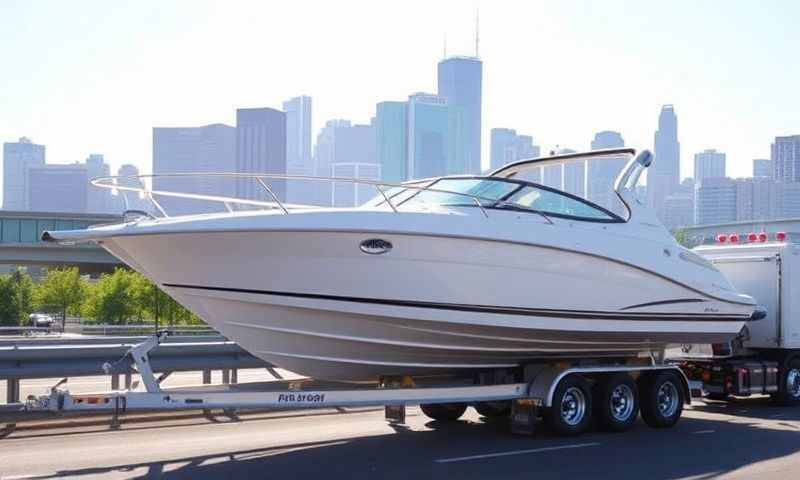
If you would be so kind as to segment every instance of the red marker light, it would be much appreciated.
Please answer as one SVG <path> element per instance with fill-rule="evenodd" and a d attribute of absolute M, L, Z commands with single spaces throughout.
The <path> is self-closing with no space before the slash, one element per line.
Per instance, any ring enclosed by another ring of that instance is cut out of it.
<path fill-rule="evenodd" d="M 775 237 L 778 242 L 782 242 L 786 241 L 787 235 L 785 232 L 776 232 Z"/>
<path fill-rule="evenodd" d="M 738 243 L 739 241 L 739 235 L 734 233 L 729 236 L 729 239 L 731 243 Z"/>
<path fill-rule="evenodd" d="M 756 242 L 758 239 L 758 235 L 754 232 L 752 232 L 748 234 L 748 241 L 751 242 Z"/>
<path fill-rule="evenodd" d="M 726 243 L 728 239 L 727 235 L 725 234 L 718 234 L 717 237 L 717 242 L 720 243 Z"/>
<path fill-rule="evenodd" d="M 758 241 L 761 242 L 766 242 L 768 238 L 767 233 L 765 232 L 760 232 L 758 235 Z"/>

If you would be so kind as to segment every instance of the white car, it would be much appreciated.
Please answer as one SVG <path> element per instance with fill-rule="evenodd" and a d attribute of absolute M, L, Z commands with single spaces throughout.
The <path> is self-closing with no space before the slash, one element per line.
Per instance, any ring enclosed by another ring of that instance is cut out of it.
<path fill-rule="evenodd" d="M 41 313 L 34 313 L 29 315 L 30 325 L 34 327 L 50 328 L 55 322 L 53 318 L 49 315 Z"/>

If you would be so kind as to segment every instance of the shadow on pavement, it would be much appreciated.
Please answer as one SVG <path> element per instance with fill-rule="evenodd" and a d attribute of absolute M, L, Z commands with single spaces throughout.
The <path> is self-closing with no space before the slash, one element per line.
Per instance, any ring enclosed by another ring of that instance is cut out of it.
<path fill-rule="evenodd" d="M 291 443 L 291 437 L 280 447 L 257 448 L 166 460 L 73 470 L 57 471 L 52 477 L 68 476 L 119 475 L 134 478 L 345 478 L 418 478 L 422 477 L 453 478 L 645 478 L 649 479 L 708 478 L 731 472 L 746 466 L 795 454 L 800 450 L 800 436 L 791 423 L 785 428 L 770 416 L 780 411 L 790 420 L 800 419 L 800 409 L 774 408 L 761 398 L 724 406 L 698 403 L 694 409 L 714 416 L 717 410 L 735 417 L 727 421 L 711 418 L 683 418 L 675 428 L 664 430 L 649 429 L 640 421 L 632 430 L 624 434 L 594 432 L 575 438 L 558 438 L 542 432 L 528 438 L 511 436 L 503 422 L 480 422 L 462 421 L 445 424 L 430 422 L 425 425 L 429 430 L 413 431 L 400 427 L 390 434 L 306 443 Z M 577 448 L 442 463 L 437 460 L 512 451 L 544 449 L 579 444 Z"/>

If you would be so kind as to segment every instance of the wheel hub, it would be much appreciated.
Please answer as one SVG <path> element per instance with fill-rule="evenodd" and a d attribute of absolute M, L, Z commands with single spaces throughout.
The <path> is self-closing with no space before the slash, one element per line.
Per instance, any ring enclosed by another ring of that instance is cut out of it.
<path fill-rule="evenodd" d="M 787 387 L 787 392 L 794 398 L 800 398 L 800 369 L 794 368 L 788 371 L 786 379 Z"/>
<path fill-rule="evenodd" d="M 657 394 L 658 409 L 662 416 L 666 417 L 670 417 L 677 412 L 679 395 L 676 387 L 672 382 L 666 381 L 659 388 Z"/>
<path fill-rule="evenodd" d="M 583 420 L 586 413 L 586 398 L 582 390 L 576 387 L 571 387 L 565 392 L 561 402 L 561 416 L 563 421 L 568 425 L 573 426 L 577 425 Z"/>
<path fill-rule="evenodd" d="M 627 421 L 633 412 L 634 404 L 634 394 L 631 388 L 628 385 L 622 384 L 616 386 L 611 393 L 611 403 L 610 401 L 611 414 L 614 419 L 618 421 Z"/>

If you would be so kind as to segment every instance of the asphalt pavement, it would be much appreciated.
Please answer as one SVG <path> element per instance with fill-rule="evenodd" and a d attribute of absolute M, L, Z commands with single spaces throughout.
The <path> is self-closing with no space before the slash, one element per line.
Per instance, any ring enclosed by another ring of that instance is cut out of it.
<path fill-rule="evenodd" d="M 185 478 L 189 479 L 290 478 L 295 479 L 318 478 L 468 478 L 667 479 L 732 478 L 768 480 L 797 478 L 800 471 L 800 409 L 773 406 L 765 397 L 725 403 L 695 402 L 675 428 L 654 431 L 639 421 L 631 431 L 621 434 L 594 432 L 571 438 L 558 437 L 541 430 L 531 437 L 511 436 L 505 423 L 486 421 L 471 409 L 460 422 L 442 424 L 430 421 L 415 408 L 410 408 L 406 426 L 391 426 L 384 421 L 382 409 L 296 411 L 242 414 L 239 418 L 206 417 L 193 413 L 126 417 L 120 430 L 110 432 L 106 418 L 72 420 L 58 424 L 22 424 L 0 442 L 0 476 L 3 480 L 30 478 Z"/>

